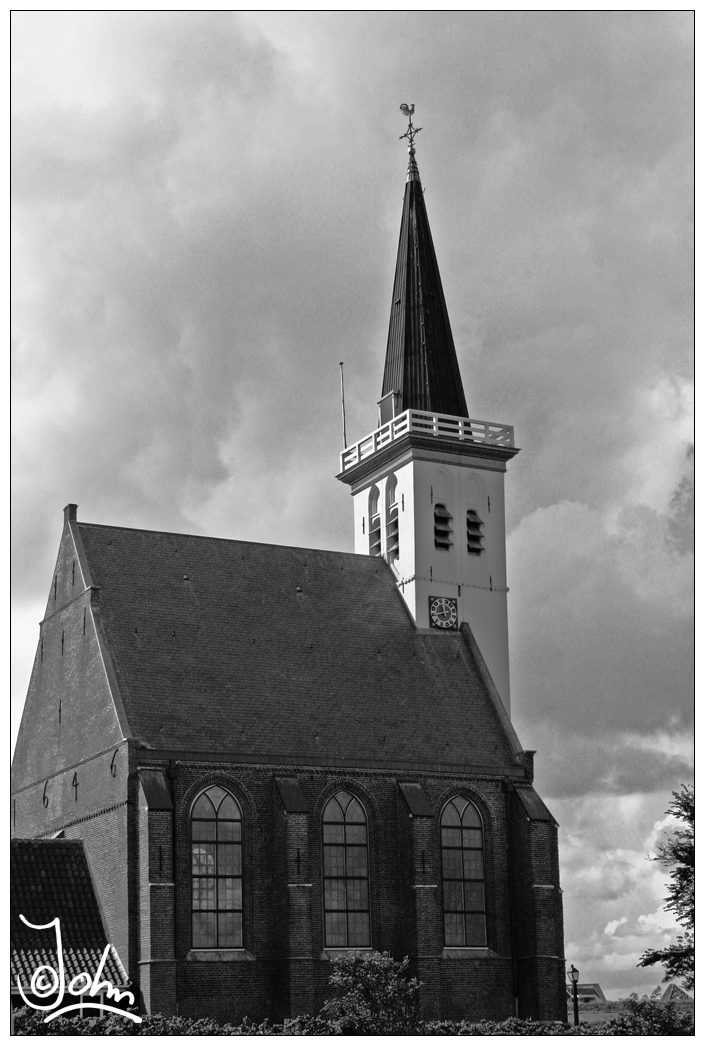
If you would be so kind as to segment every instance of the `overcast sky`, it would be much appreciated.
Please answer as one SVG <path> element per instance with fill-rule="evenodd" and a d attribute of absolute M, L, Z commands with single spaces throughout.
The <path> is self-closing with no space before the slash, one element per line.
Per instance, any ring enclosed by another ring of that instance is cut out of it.
<path fill-rule="evenodd" d="M 654 988 L 659 972 L 634 968 L 642 951 L 672 936 L 673 920 L 661 911 L 666 875 L 650 861 L 672 790 L 692 778 L 691 582 L 692 442 L 691 313 L 692 15 L 686 12 L 364 13 L 24 13 L 14 15 L 15 122 L 14 495 L 15 658 L 14 709 L 23 703 L 67 502 L 77 502 L 79 520 L 334 549 L 352 550 L 352 498 L 336 477 L 341 441 L 338 362 L 345 360 L 348 435 L 355 440 L 375 428 L 406 167 L 400 102 L 416 103 L 417 156 L 471 417 L 513 424 L 521 451 L 506 476 L 513 720 L 524 746 L 537 749 L 537 785 L 559 822 L 566 921 L 566 957 L 613 996 Z"/>

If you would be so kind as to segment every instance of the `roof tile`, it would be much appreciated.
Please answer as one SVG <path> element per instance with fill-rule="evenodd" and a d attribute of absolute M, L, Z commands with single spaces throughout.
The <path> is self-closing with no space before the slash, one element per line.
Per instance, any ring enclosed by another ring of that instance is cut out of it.
<path fill-rule="evenodd" d="M 462 635 L 417 631 L 396 588 L 394 575 L 383 560 L 352 554 L 79 523 L 79 530 L 94 582 L 100 589 L 100 609 L 132 734 L 153 748 L 258 755 L 305 762 L 307 758 L 358 762 L 365 760 L 503 766 L 515 761 Z"/>
<path fill-rule="evenodd" d="M 20 919 L 21 914 L 33 925 L 46 925 L 59 916 L 67 984 L 78 973 L 86 972 L 94 976 L 105 948 L 108 944 L 82 841 L 61 839 L 13 839 L 11 843 L 11 986 L 15 989 L 18 976 L 26 991 L 36 969 L 45 964 L 55 969 L 57 962 L 55 929 L 37 930 L 27 926 Z M 116 951 L 111 947 L 102 970 L 106 979 L 118 986 L 128 982 Z"/>

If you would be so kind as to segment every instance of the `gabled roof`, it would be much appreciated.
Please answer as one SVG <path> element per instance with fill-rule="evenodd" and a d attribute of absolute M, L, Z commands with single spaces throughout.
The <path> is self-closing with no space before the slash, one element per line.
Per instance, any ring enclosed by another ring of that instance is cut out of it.
<path fill-rule="evenodd" d="M 577 983 L 577 995 L 591 996 L 602 1001 L 607 1001 L 603 991 L 599 983 L 595 982 Z"/>
<path fill-rule="evenodd" d="M 96 972 L 108 941 L 94 889 L 82 840 L 60 839 L 12 839 L 11 844 L 10 883 L 11 891 L 11 987 L 17 990 L 17 976 L 26 992 L 36 968 L 45 964 L 57 970 L 56 937 L 54 929 L 38 931 L 27 926 L 20 920 L 20 914 L 36 926 L 46 924 L 59 917 L 67 985 L 76 974 L 86 972 L 93 976 Z M 112 945 L 103 968 L 104 978 L 117 986 L 128 983 L 125 972 Z"/>
<path fill-rule="evenodd" d="M 468 412 L 450 324 L 424 200 L 424 195 L 412 147 L 405 191 L 383 380 L 382 398 L 394 391 L 401 393 L 399 411 L 414 409 L 467 417 Z"/>
<path fill-rule="evenodd" d="M 485 766 L 493 770 L 518 764 L 470 648 L 461 634 L 417 631 L 396 588 L 395 578 L 384 560 L 360 555 L 95 525 L 71 523 L 98 595 L 102 623 L 131 734 L 151 748 L 225 753 L 234 758 L 352 765 Z"/>
<path fill-rule="evenodd" d="M 693 997 L 691 995 L 678 985 L 674 983 L 670 983 L 665 990 L 660 1000 L 662 1003 L 666 1003 L 678 1001 L 692 1001 Z"/>
<path fill-rule="evenodd" d="M 579 983 L 577 986 L 577 992 L 578 998 L 584 1001 L 601 1001 L 608 1002 L 599 984 L 597 983 Z M 572 999 L 572 983 L 566 984 L 566 995 L 569 1000 Z"/>

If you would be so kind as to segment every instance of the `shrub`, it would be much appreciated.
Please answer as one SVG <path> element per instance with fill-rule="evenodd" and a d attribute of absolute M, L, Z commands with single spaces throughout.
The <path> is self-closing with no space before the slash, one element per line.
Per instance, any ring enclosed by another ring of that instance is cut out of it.
<path fill-rule="evenodd" d="M 140 1027 L 129 1020 L 113 1015 L 81 1017 L 77 1015 L 56 1018 L 48 1023 L 44 1022 L 44 1013 L 26 1007 L 14 1012 L 14 1035 L 35 1035 L 48 1036 L 75 1035 L 79 1036 L 137 1034 L 132 1030 Z"/>
<path fill-rule="evenodd" d="M 393 960 L 389 953 L 374 953 L 340 958 L 334 961 L 329 984 L 345 993 L 327 1001 L 320 1014 L 329 1026 L 329 1034 L 383 1035 L 410 1034 L 417 1029 L 420 983 L 416 978 L 408 979 L 409 957 L 400 962 Z"/>
<path fill-rule="evenodd" d="M 430 1035 L 512 1036 L 541 1036 L 566 1034 L 566 1026 L 559 1022 L 539 1022 L 528 1019 L 523 1019 L 511 1017 L 500 1021 L 484 1020 L 477 1022 L 473 1022 L 465 1020 L 457 1021 L 433 1021 L 425 1022 L 418 1030 L 419 1034 Z"/>
<path fill-rule="evenodd" d="M 638 1000 L 631 999 L 625 1000 L 626 1012 L 609 1019 L 602 1027 L 593 1025 L 593 1034 L 608 1035 L 673 1035 L 694 1034 L 691 1012 L 680 1012 L 674 1003 L 664 1004 L 646 999 Z M 603 1027 L 610 1030 L 594 1030 Z"/>
<path fill-rule="evenodd" d="M 196 1019 L 156 1014 L 144 1015 L 141 1025 L 115 1014 L 91 1016 L 74 1015 L 56 1018 L 48 1023 L 44 1023 L 44 1014 L 29 1008 L 24 1008 L 15 1012 L 15 1035 L 60 1036 L 64 1035 L 81 1036 L 141 1036 L 148 1035 L 189 1036 L 193 1035 L 212 1036 L 234 1033 L 229 1027 L 207 1018 Z M 249 1030 L 241 1034 L 258 1033 Z"/>
<path fill-rule="evenodd" d="M 247 1018 L 236 1026 L 218 1023 L 212 1019 L 145 1015 L 140 1025 L 116 1015 L 82 1017 L 76 1016 L 60 1017 L 45 1025 L 42 1013 L 26 1008 L 15 1013 L 15 1035 L 112 1035 L 149 1036 L 334 1035 L 351 1034 L 384 1035 L 400 1034 L 490 1036 L 615 1036 L 694 1035 L 692 1013 L 676 1006 L 649 1000 L 628 999 L 623 1002 L 626 1012 L 599 1023 L 581 1023 L 576 1028 L 557 1022 L 540 1022 L 512 1017 L 501 1021 L 434 1020 L 418 1024 L 419 981 L 407 977 L 409 961 L 395 962 L 387 953 L 335 959 L 329 984 L 344 993 L 326 1003 L 320 1016 L 302 1015 L 275 1026 L 268 1019 L 258 1024 Z"/>
<path fill-rule="evenodd" d="M 570 1026 L 557 1022 L 536 1022 L 527 1019 L 509 1018 L 503 1021 L 483 1021 L 479 1022 L 459 1021 L 426 1021 L 418 1030 L 420 1034 L 428 1035 L 515 1036 L 549 1036 L 694 1035 L 694 1030 L 690 1013 L 681 1013 L 674 1004 L 665 1005 L 647 1000 L 630 1000 L 623 1003 L 628 1012 L 598 1023 L 581 1022 L 578 1026 Z"/>
<path fill-rule="evenodd" d="M 329 1035 L 333 1034 L 330 1024 L 323 1017 L 317 1016 L 312 1016 L 305 1014 L 285 1021 L 281 1029 L 277 1034 L 288 1035 Z"/>

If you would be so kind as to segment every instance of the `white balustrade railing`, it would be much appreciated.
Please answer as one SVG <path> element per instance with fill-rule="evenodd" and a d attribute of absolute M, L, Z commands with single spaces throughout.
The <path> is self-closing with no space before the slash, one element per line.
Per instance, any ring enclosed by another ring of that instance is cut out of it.
<path fill-rule="evenodd" d="M 514 447 L 514 431 L 512 426 L 416 410 L 407 410 L 373 432 L 350 446 L 341 455 L 341 472 L 349 469 L 406 433 L 417 433 L 463 441 L 489 444 L 497 446 Z"/>

